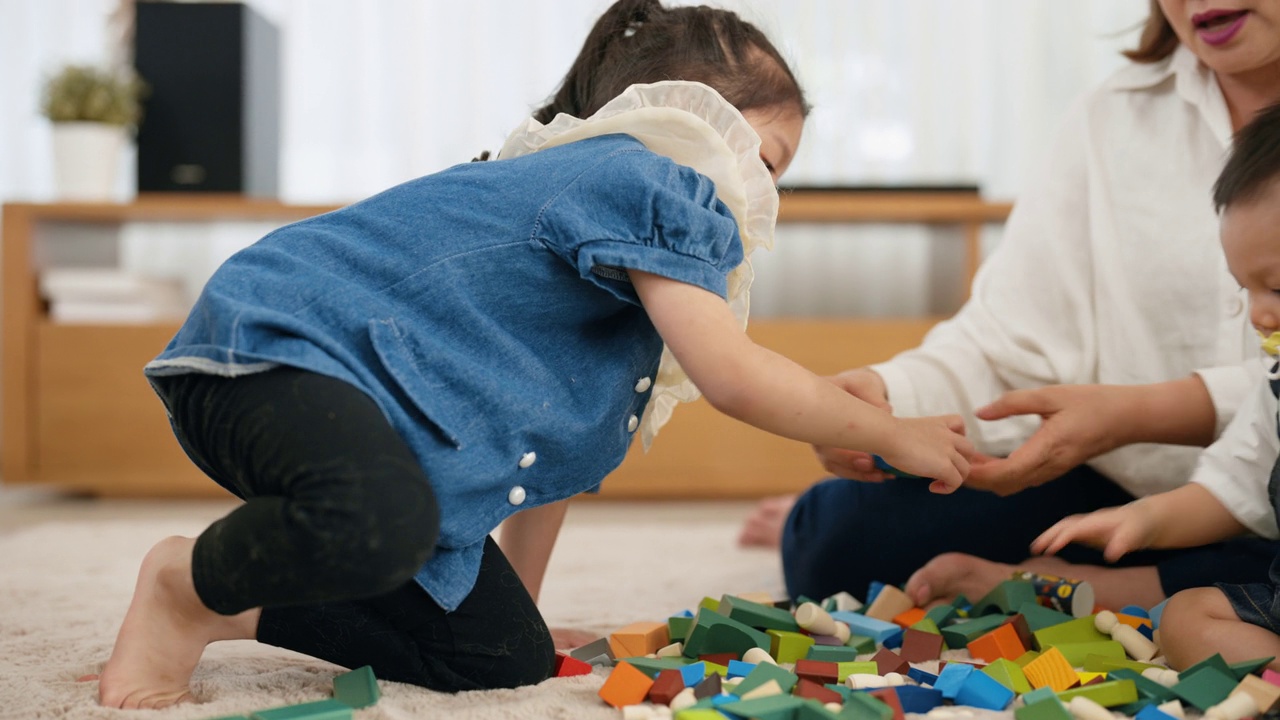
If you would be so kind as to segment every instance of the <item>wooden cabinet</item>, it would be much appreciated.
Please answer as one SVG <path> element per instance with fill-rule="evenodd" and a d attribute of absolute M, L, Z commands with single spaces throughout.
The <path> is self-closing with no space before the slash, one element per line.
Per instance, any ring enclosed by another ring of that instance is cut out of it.
<path fill-rule="evenodd" d="M 289 222 L 333 209 L 226 196 L 143 196 L 128 204 L 5 204 L 2 229 L 3 350 L 0 356 L 0 475 L 5 483 L 44 483 L 104 496 L 219 496 L 224 492 L 195 469 L 174 440 L 160 403 L 142 376 L 141 367 L 161 350 L 177 329 L 177 323 L 106 325 L 53 323 L 39 297 L 34 248 L 37 237 L 52 225 L 169 221 L 209 222 L 241 220 Z M 777 438 L 722 416 L 702 402 L 679 409 L 649 454 L 634 448 L 621 468 L 604 483 L 603 496 L 644 498 L 751 497 L 792 491 L 812 481 L 819 473 L 808 446 Z M 985 202 L 975 193 L 899 193 L 796 191 L 784 194 L 779 222 L 892 222 L 960 225 L 966 230 L 965 288 L 980 259 L 980 231 L 984 224 L 1001 222 L 1010 210 L 1007 204 Z M 822 374 L 884 359 L 915 344 L 937 318 L 897 320 L 752 320 L 751 337 Z"/>

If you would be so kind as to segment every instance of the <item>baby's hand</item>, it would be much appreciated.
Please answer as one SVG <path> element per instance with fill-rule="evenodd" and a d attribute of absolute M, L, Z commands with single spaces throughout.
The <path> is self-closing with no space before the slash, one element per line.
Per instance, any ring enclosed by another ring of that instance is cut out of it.
<path fill-rule="evenodd" d="M 1125 505 L 1099 510 L 1091 513 L 1068 516 L 1051 527 L 1031 543 L 1032 553 L 1043 554 L 1055 554 L 1069 543 L 1076 542 L 1104 550 L 1104 559 L 1112 563 L 1127 553 L 1149 547 L 1156 530 L 1156 518 L 1142 506 L 1141 501 L 1135 501 Z"/>
<path fill-rule="evenodd" d="M 969 461 L 973 453 L 973 446 L 963 434 L 964 428 L 962 420 L 957 416 L 932 417 L 899 419 L 894 450 L 880 454 L 893 467 L 910 474 L 931 479 L 930 490 L 936 493 L 950 493 L 961 485 L 969 472 Z"/>

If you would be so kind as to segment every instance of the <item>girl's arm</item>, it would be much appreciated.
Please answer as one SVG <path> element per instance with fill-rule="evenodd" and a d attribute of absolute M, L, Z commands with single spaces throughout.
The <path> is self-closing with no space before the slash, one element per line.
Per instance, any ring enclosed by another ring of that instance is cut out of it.
<path fill-rule="evenodd" d="M 537 602 L 547 566 L 569 504 L 568 499 L 521 511 L 507 518 L 502 524 L 498 540 L 499 546 L 522 581 L 533 600 Z"/>
<path fill-rule="evenodd" d="M 1112 563 L 1129 552 L 1145 549 L 1159 549 L 1193 547 L 1221 541 L 1248 531 L 1203 485 L 1192 483 L 1170 491 L 1142 498 L 1126 505 L 1068 517 L 1055 524 L 1033 542 L 1030 549 L 1037 553 L 1054 554 L 1070 542 L 1080 543 L 1104 550 L 1104 557 Z"/>
<path fill-rule="evenodd" d="M 814 444 L 879 453 L 892 465 L 913 474 L 934 479 L 932 490 L 945 493 L 959 486 L 967 473 L 971 446 L 959 432 L 963 423 L 956 417 L 900 419 L 853 396 L 784 357 L 755 344 L 745 335 L 723 298 L 701 288 L 653 274 L 632 270 L 629 275 L 643 304 L 660 335 L 698 389 L 718 411 L 774 434 Z"/>

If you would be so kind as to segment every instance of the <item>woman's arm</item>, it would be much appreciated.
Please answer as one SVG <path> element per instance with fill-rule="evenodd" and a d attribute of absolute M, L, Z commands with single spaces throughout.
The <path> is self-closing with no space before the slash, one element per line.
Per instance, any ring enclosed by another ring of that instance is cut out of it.
<path fill-rule="evenodd" d="M 540 590 L 550 558 L 568 507 L 569 499 L 521 511 L 507 518 L 502 524 L 498 540 L 499 546 L 521 579 L 534 602 L 538 601 Z"/>
<path fill-rule="evenodd" d="M 755 344 L 747 337 L 723 299 L 699 287 L 633 269 L 629 274 L 641 301 L 662 338 L 686 372 L 711 405 L 723 413 L 774 434 L 814 444 L 880 453 L 893 466 L 919 476 L 935 478 L 934 491 L 947 491 L 959 486 L 968 472 L 969 442 L 955 431 L 962 427 L 959 418 L 900 419 L 855 397 L 782 356 Z"/>

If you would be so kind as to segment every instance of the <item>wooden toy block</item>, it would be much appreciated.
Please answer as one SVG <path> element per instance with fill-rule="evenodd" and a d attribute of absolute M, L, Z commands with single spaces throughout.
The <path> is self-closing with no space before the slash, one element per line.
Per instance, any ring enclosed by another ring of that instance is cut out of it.
<path fill-rule="evenodd" d="M 1150 705 L 1140 711 L 1134 716 L 1135 720 L 1176 720 L 1174 717 L 1160 710 L 1158 706 L 1154 705 Z"/>
<path fill-rule="evenodd" d="M 975 672 L 975 668 L 971 665 L 960 663 L 948 663 L 941 670 L 933 687 L 940 691 L 945 699 L 955 700 L 968 677 Z"/>
<path fill-rule="evenodd" d="M 655 677 L 660 672 L 665 669 L 681 669 L 690 662 L 685 658 L 655 658 L 641 657 L 620 658 L 619 662 L 624 661 L 651 677 Z"/>
<path fill-rule="evenodd" d="M 888 706 L 892 711 L 891 720 L 905 720 L 904 709 L 895 688 L 881 688 L 867 691 L 867 694 L 879 700 Z"/>
<path fill-rule="evenodd" d="M 723 666 L 727 669 L 730 663 L 740 659 L 740 654 L 731 652 L 724 653 L 710 653 L 701 655 L 697 658 L 708 663 Z"/>
<path fill-rule="evenodd" d="M 915 603 L 900 589 L 891 585 L 885 585 L 872 601 L 868 604 L 863 614 L 868 617 L 890 622 L 897 616 L 915 607 Z"/>
<path fill-rule="evenodd" d="M 1073 619 L 1066 622 L 1032 631 L 1037 645 L 1036 649 L 1043 650 L 1056 645 L 1072 643 L 1085 643 L 1109 641 L 1110 637 L 1097 630 L 1092 615 L 1081 618 Z"/>
<path fill-rule="evenodd" d="M 1215 654 L 1195 664 L 1184 669 L 1181 673 L 1182 676 L 1186 676 L 1206 667 L 1210 667 L 1225 675 L 1235 676 L 1234 672 L 1224 658 L 1219 654 Z"/>
<path fill-rule="evenodd" d="M 1013 660 L 1025 653 L 1028 648 L 1023 645 L 1014 627 L 1007 624 L 1003 624 L 998 627 L 968 642 L 968 650 L 973 657 L 989 663 L 1001 658 Z"/>
<path fill-rule="evenodd" d="M 1017 580 L 1008 580 L 1002 582 L 974 605 L 970 612 L 970 617 L 975 617 L 995 613 L 1006 615 L 1015 613 L 1024 604 L 1037 602 L 1035 590 L 1030 582 Z"/>
<path fill-rule="evenodd" d="M 1122 645 L 1128 656 L 1140 662 L 1145 662 L 1150 660 L 1158 654 L 1158 648 L 1153 642 L 1145 637 L 1135 628 L 1118 622 L 1112 629 L 1111 637 Z"/>
<path fill-rule="evenodd" d="M 878 670 L 878 674 L 883 675 L 893 672 L 895 673 L 906 674 L 910 668 L 910 664 L 898 654 L 887 648 L 883 648 L 871 658 L 872 662 L 876 663 Z"/>
<path fill-rule="evenodd" d="M 923 608 L 913 607 L 892 618 L 893 623 L 905 629 L 910 627 L 926 618 L 926 612 Z"/>
<path fill-rule="evenodd" d="M 1148 707 L 1156 707 L 1155 701 L 1140 696 L 1137 701 L 1109 709 L 1114 713 L 1119 713 L 1128 717 L 1136 716 L 1139 712 Z"/>
<path fill-rule="evenodd" d="M 256 720 L 351 720 L 353 713 L 352 707 L 335 699 L 327 699 L 319 701 L 311 702 L 251 712 L 251 719 Z"/>
<path fill-rule="evenodd" d="M 743 654 L 742 661 L 754 664 L 765 662 L 773 664 L 777 664 L 776 659 L 772 657 L 769 652 L 761 648 L 750 648 Z"/>
<path fill-rule="evenodd" d="M 1072 697 L 1086 697 L 1104 707 L 1114 707 L 1138 701 L 1138 694 L 1135 683 L 1131 680 L 1122 679 L 1097 683 L 1059 692 L 1058 697 L 1065 702 L 1069 702 Z"/>
<path fill-rule="evenodd" d="M 649 702 L 664 705 L 670 705 L 675 696 L 685 689 L 684 678 L 679 670 L 663 670 L 658 675 L 653 684 L 648 691 L 647 698 Z"/>
<path fill-rule="evenodd" d="M 1275 657 L 1266 657 L 1229 664 L 1229 667 L 1237 679 L 1242 679 L 1246 676 L 1251 675 L 1255 675 L 1265 668 Z"/>
<path fill-rule="evenodd" d="M 1120 658 L 1095 654 L 1089 654 L 1084 658 L 1083 670 L 1094 672 L 1110 672 L 1120 669 L 1130 669 L 1139 674 L 1149 668 L 1162 668 L 1163 666 L 1139 662 L 1126 658 Z"/>
<path fill-rule="evenodd" d="M 1232 693 L 1246 693 L 1252 696 L 1261 713 L 1269 713 L 1280 707 L 1280 687 L 1267 682 L 1256 675 L 1245 675 Z"/>
<path fill-rule="evenodd" d="M 1178 698 L 1169 688 L 1142 675 L 1138 672 L 1130 668 L 1119 668 L 1108 672 L 1108 679 L 1121 680 L 1129 680 L 1135 683 L 1140 698 L 1149 698 L 1158 703 L 1163 703 Z"/>
<path fill-rule="evenodd" d="M 799 605 L 794 614 L 794 620 L 800 627 L 811 634 L 820 635 L 835 635 L 837 631 L 836 621 L 830 614 L 815 603 L 810 602 Z"/>
<path fill-rule="evenodd" d="M 1051 687 L 1056 693 L 1078 685 L 1078 678 L 1073 667 L 1057 648 L 1051 648 L 1023 667 L 1024 674 L 1032 688 Z"/>
<path fill-rule="evenodd" d="M 657 650 L 655 654 L 659 657 L 683 657 L 683 642 L 674 642 Z"/>
<path fill-rule="evenodd" d="M 980 671 L 988 675 L 1019 695 L 1033 691 L 1021 668 L 1012 661 L 1005 658 L 999 658 L 988 665 Z"/>
<path fill-rule="evenodd" d="M 1082 687 L 1103 682 L 1107 679 L 1107 673 L 1083 671 L 1077 671 L 1077 675 L 1079 679 L 1079 685 Z"/>
<path fill-rule="evenodd" d="M 834 702 L 843 703 L 843 695 L 828 688 L 823 684 L 816 683 L 806 678 L 801 678 L 792 691 L 793 696 L 815 700 L 823 704 Z"/>
<path fill-rule="evenodd" d="M 832 646 L 845 646 L 845 640 L 836 635 L 811 635 L 815 645 Z"/>
<path fill-rule="evenodd" d="M 910 629 L 940 635 L 941 633 L 938 624 L 931 618 L 927 616 L 922 618 L 907 629 Z"/>
<path fill-rule="evenodd" d="M 1238 683 L 1234 676 L 1224 673 L 1215 667 L 1201 663 L 1179 674 L 1179 682 L 1170 688 L 1180 699 L 1203 712 L 1225 699 L 1235 688 Z"/>
<path fill-rule="evenodd" d="M 798 708 L 806 704 L 804 699 L 788 695 L 775 695 L 761 698 L 737 700 L 720 705 L 717 709 L 737 717 L 750 718 L 762 720 L 788 720 L 794 715 Z M 725 720 L 722 713 L 719 720 Z"/>
<path fill-rule="evenodd" d="M 653 678 L 627 661 L 620 661 L 613 669 L 598 692 L 599 696 L 607 703 L 615 708 L 619 708 L 643 702 L 655 682 Z"/>
<path fill-rule="evenodd" d="M 1209 708 L 1204 715 L 1205 720 L 1242 720 L 1247 717 L 1251 717 L 1259 713 L 1259 707 L 1251 695 L 1245 693 L 1233 694 L 1221 702 Z"/>
<path fill-rule="evenodd" d="M 769 680 L 763 684 L 739 696 L 743 700 L 749 700 L 784 695 L 779 684 L 776 680 Z M 714 704 L 717 698 L 710 698 Z"/>
<path fill-rule="evenodd" d="M 941 692 L 934 688 L 929 688 L 911 685 L 903 685 L 892 688 L 897 696 L 904 713 L 912 713 L 923 714 L 943 704 L 943 698 Z"/>
<path fill-rule="evenodd" d="M 1144 627 L 1151 628 L 1152 624 L 1149 618 L 1145 617 L 1137 617 L 1132 615 L 1121 613 L 1117 613 L 1116 618 L 1118 622 L 1134 628 L 1135 630 Z"/>
<path fill-rule="evenodd" d="M 712 674 L 716 674 L 727 678 L 727 665 L 724 665 L 707 661 L 705 661 L 706 672 L 708 675 Z"/>
<path fill-rule="evenodd" d="M 1024 705 L 1033 703 L 1057 697 L 1056 693 L 1048 687 L 1034 689 L 1021 695 L 1020 699 Z"/>
<path fill-rule="evenodd" d="M 1052 696 L 1041 701 L 1027 704 L 1014 710 L 1015 720 L 1075 720 L 1060 700 Z"/>
<path fill-rule="evenodd" d="M 725 715 L 712 708 L 692 708 L 679 711 L 674 717 L 677 720 L 725 720 Z"/>
<path fill-rule="evenodd" d="M 1068 708 L 1070 712 L 1076 720 L 1113 720 L 1114 717 L 1110 711 L 1087 697 L 1080 696 L 1071 699 L 1067 704 Z"/>
<path fill-rule="evenodd" d="M 802 659 L 795 664 L 794 672 L 797 677 L 810 679 L 821 684 L 838 682 L 839 668 L 837 663 Z"/>
<path fill-rule="evenodd" d="M 1025 618 L 1033 634 L 1037 631 L 1074 620 L 1073 616 L 1052 609 L 1041 605 L 1037 602 L 1030 602 L 1021 604 L 1016 611 Z"/>
<path fill-rule="evenodd" d="M 1098 642 L 1076 642 L 1060 643 L 1052 646 L 1058 649 L 1073 667 L 1081 667 L 1089 655 L 1096 655 L 1118 659 L 1126 659 L 1127 655 L 1122 644 L 1114 640 L 1107 640 Z"/>
<path fill-rule="evenodd" d="M 894 713 L 893 709 L 883 701 L 865 692 L 855 692 L 846 700 L 838 716 L 841 720 L 892 720 Z"/>
<path fill-rule="evenodd" d="M 855 612 L 863 609 L 863 603 L 847 592 L 841 591 L 825 599 L 822 606 L 829 611 Z"/>
<path fill-rule="evenodd" d="M 1039 651 L 1029 650 L 1014 660 L 1015 664 L 1022 668 L 1040 656 Z"/>
<path fill-rule="evenodd" d="M 671 641 L 683 641 L 687 638 L 694 621 L 693 616 L 682 616 L 670 616 L 667 621 L 668 631 L 668 635 Z"/>
<path fill-rule="evenodd" d="M 591 674 L 593 671 L 593 665 L 568 655 L 556 652 L 555 671 L 554 675 L 557 677 L 564 677 L 577 676 Z"/>
<path fill-rule="evenodd" d="M 732 694 L 739 697 L 771 681 L 775 681 L 784 692 L 789 692 L 798 681 L 797 674 L 776 665 L 759 664 L 732 690 Z"/>
<path fill-rule="evenodd" d="M 770 653 L 779 663 L 793 663 L 807 655 L 809 648 L 815 644 L 813 638 L 799 633 L 775 630 L 768 630 L 767 635 L 771 640 Z"/>
<path fill-rule="evenodd" d="M 1261 676 L 1263 680 L 1275 685 L 1280 686 L 1280 673 L 1269 669 L 1263 669 Z"/>
<path fill-rule="evenodd" d="M 809 648 L 805 659 L 826 661 L 839 663 L 856 661 L 859 655 L 858 649 L 845 646 L 823 646 L 815 644 Z"/>
<path fill-rule="evenodd" d="M 878 667 L 876 663 L 869 661 L 854 661 L 850 662 L 837 662 L 837 682 L 843 683 L 848 676 L 854 674 L 878 674 Z"/>
<path fill-rule="evenodd" d="M 371 667 L 367 665 L 338 675 L 333 679 L 333 691 L 335 699 L 353 708 L 364 708 L 376 704 L 380 697 L 380 689 Z M 557 670 L 563 656 L 557 655 Z M 591 671 L 587 665 L 587 672 Z"/>
<path fill-rule="evenodd" d="M 709 677 L 705 662 L 700 661 L 688 664 L 678 669 L 681 673 L 686 687 L 693 687 L 699 684 Z M 715 674 L 718 683 L 719 676 Z"/>
<path fill-rule="evenodd" d="M 1117 612 L 1117 616 L 1121 614 L 1142 619 L 1150 619 L 1150 614 L 1148 610 L 1140 606 L 1131 604 L 1123 607 Z"/>
<path fill-rule="evenodd" d="M 642 656 L 654 653 L 659 649 L 671 643 L 669 635 L 667 624 L 663 622 L 635 622 L 616 631 L 609 636 L 609 645 L 614 657 L 618 658 Z"/>
<path fill-rule="evenodd" d="M 747 663 L 743 661 L 734 659 L 727 662 L 727 672 L 726 677 L 730 679 L 745 677 L 754 667 L 755 663 Z"/>
<path fill-rule="evenodd" d="M 901 656 L 906 661 L 910 663 L 918 663 L 926 661 L 939 659 L 944 648 L 944 639 L 940 633 L 932 633 L 908 627 L 904 634 Z"/>
<path fill-rule="evenodd" d="M 772 606 L 750 601 L 739 596 L 726 595 L 721 600 L 720 613 L 746 625 L 760 630 L 775 629 L 795 632 L 799 630 L 799 626 L 795 618 L 790 612 Z"/>
<path fill-rule="evenodd" d="M 1027 649 L 1031 649 L 1035 647 L 1034 637 L 1030 629 L 1028 621 L 1020 614 L 1015 614 L 1008 617 L 1006 624 L 1014 628 L 1023 647 Z"/>
<path fill-rule="evenodd" d="M 964 648 L 973 640 L 999 627 L 1004 624 L 1005 617 L 1001 615 L 991 615 L 953 623 L 953 624 L 941 627 L 941 633 L 948 647 L 954 649 Z"/>
<path fill-rule="evenodd" d="M 859 635 L 869 637 L 878 643 L 901 629 L 894 623 L 856 613 L 842 612 L 830 613 L 833 619 L 846 624 L 850 629 L 852 635 Z"/>
<path fill-rule="evenodd" d="M 706 609 L 719 613 L 719 600 L 708 596 L 703 598 L 698 607 L 700 609 Z"/>
<path fill-rule="evenodd" d="M 936 627 L 942 627 L 956 618 L 957 614 L 956 608 L 951 605 L 938 605 L 926 611 L 925 618 L 933 621 Z"/>
<path fill-rule="evenodd" d="M 964 681 L 955 699 L 956 703 L 991 710 L 1000 711 L 1005 709 L 1014 697 L 1014 692 L 983 672 L 973 672 Z"/>
<path fill-rule="evenodd" d="M 717 674 L 712 674 L 707 676 L 694 686 L 692 686 L 695 698 L 700 699 L 720 694 L 722 691 L 723 682 L 721 676 Z"/>
<path fill-rule="evenodd" d="M 922 685 L 934 686 L 936 684 L 938 677 L 936 674 L 927 672 L 919 668 L 913 667 L 908 672 L 908 677 Z"/>
<path fill-rule="evenodd" d="M 836 711 L 840 709 L 839 703 L 831 704 L 824 706 L 813 700 L 808 700 L 806 703 L 796 708 L 789 720 L 837 720 Z"/>
<path fill-rule="evenodd" d="M 862 654 L 873 653 L 876 649 L 876 641 L 870 637 L 859 635 L 851 635 L 845 644 L 848 647 L 854 648 L 858 653 Z"/>
<path fill-rule="evenodd" d="M 611 661 L 616 657 L 611 651 L 608 638 L 600 638 L 578 648 L 574 649 L 569 652 L 570 656 L 582 661 L 587 662 L 602 655 L 607 656 Z"/>
<path fill-rule="evenodd" d="M 684 654 L 688 657 L 698 657 L 705 654 L 732 653 L 739 658 L 749 647 L 759 647 L 766 650 L 771 649 L 771 639 L 769 635 L 710 610 L 703 608 L 698 611 L 694 624 L 685 643 Z"/>

